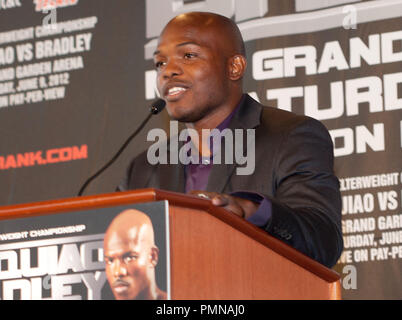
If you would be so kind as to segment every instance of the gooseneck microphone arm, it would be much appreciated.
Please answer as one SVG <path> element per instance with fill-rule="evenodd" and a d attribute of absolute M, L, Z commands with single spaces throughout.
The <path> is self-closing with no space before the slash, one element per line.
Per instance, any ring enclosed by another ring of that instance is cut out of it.
<path fill-rule="evenodd" d="M 143 121 L 133 134 L 131 134 L 110 161 L 108 162 L 100 169 L 93 175 L 89 178 L 88 178 L 79 191 L 78 196 L 81 196 L 88 185 L 104 171 L 113 163 L 114 163 L 134 137 L 140 132 L 152 116 L 157 114 L 163 110 L 165 106 L 165 101 L 161 99 L 156 99 L 151 105 L 150 109 L 150 113 Z"/>

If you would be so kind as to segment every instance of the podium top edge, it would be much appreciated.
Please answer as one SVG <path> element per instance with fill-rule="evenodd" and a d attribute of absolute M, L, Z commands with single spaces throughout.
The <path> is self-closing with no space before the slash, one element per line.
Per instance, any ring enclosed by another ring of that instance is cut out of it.
<path fill-rule="evenodd" d="M 223 208 L 214 206 L 210 200 L 202 199 L 197 196 L 151 188 L 103 194 L 44 201 L 5 206 L 0 207 L 0 220 L 39 216 L 65 212 L 76 210 L 81 210 L 134 203 L 168 200 L 171 205 L 183 207 L 188 207 L 205 211 L 272 250 L 302 267 L 326 281 L 330 283 L 335 282 L 340 280 L 340 275 L 336 272 L 319 263 L 278 239 L 270 235 L 266 232 Z"/>

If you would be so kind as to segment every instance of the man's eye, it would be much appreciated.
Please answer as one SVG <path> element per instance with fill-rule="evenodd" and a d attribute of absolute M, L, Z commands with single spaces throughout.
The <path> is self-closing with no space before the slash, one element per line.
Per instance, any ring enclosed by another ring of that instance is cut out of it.
<path fill-rule="evenodd" d="M 131 255 L 124 257 L 125 264 L 126 263 L 127 263 L 137 259 L 139 257 L 136 255 Z"/>
<path fill-rule="evenodd" d="M 164 65 L 164 62 L 163 61 L 159 61 L 155 63 L 155 65 L 156 69 L 158 69 Z"/>
<path fill-rule="evenodd" d="M 186 59 L 190 59 L 195 57 L 198 55 L 195 53 L 185 53 L 184 56 Z"/>

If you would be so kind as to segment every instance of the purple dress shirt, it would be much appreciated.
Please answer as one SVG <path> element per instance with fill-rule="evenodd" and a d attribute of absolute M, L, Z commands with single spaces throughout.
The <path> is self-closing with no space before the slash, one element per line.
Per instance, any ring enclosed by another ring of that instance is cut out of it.
<path fill-rule="evenodd" d="M 185 166 L 185 175 L 186 177 L 185 192 L 188 193 L 193 190 L 205 190 L 207 186 L 210 172 L 212 168 L 214 151 L 212 147 L 213 145 L 211 141 L 211 157 L 200 157 L 199 161 L 195 163 L 189 162 L 191 163 Z M 272 213 L 272 206 L 271 201 L 258 193 L 246 191 L 237 191 L 230 194 L 232 196 L 246 199 L 260 204 L 255 213 L 246 220 L 259 227 L 265 226 L 271 217 Z M 217 128 L 220 132 L 229 126 L 231 120 L 245 97 L 244 94 L 238 105 L 227 118 L 220 123 Z M 187 143 L 191 143 L 190 138 L 189 138 Z"/>

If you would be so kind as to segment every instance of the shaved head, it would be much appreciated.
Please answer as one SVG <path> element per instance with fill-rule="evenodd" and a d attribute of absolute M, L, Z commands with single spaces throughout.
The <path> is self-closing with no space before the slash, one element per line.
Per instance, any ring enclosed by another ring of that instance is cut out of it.
<path fill-rule="evenodd" d="M 154 233 L 151 220 L 146 214 L 140 211 L 134 209 L 130 209 L 124 211 L 117 216 L 108 227 L 105 237 L 105 241 L 113 243 L 115 242 L 124 241 L 128 242 L 130 241 L 134 241 L 140 244 L 145 248 L 149 248 L 154 246 Z"/>
<path fill-rule="evenodd" d="M 116 216 L 107 229 L 104 239 L 104 253 L 106 265 L 106 275 L 114 295 L 116 299 L 123 299 L 127 300 L 138 299 L 144 300 L 153 299 L 157 299 L 165 297 L 164 293 L 156 286 L 155 275 L 155 268 L 158 262 L 159 249 L 155 246 L 154 236 L 154 232 L 151 220 L 145 213 L 134 209 L 128 209 Z"/>
<path fill-rule="evenodd" d="M 207 12 L 190 12 L 188 13 L 180 14 L 168 22 L 161 34 L 173 24 L 181 27 L 193 25 L 203 29 L 207 31 L 216 32 L 221 36 L 222 46 L 225 50 L 225 53 L 229 56 L 239 54 L 245 56 L 246 53 L 243 39 L 240 31 L 236 23 L 232 20 L 224 16 L 218 14 Z"/>

